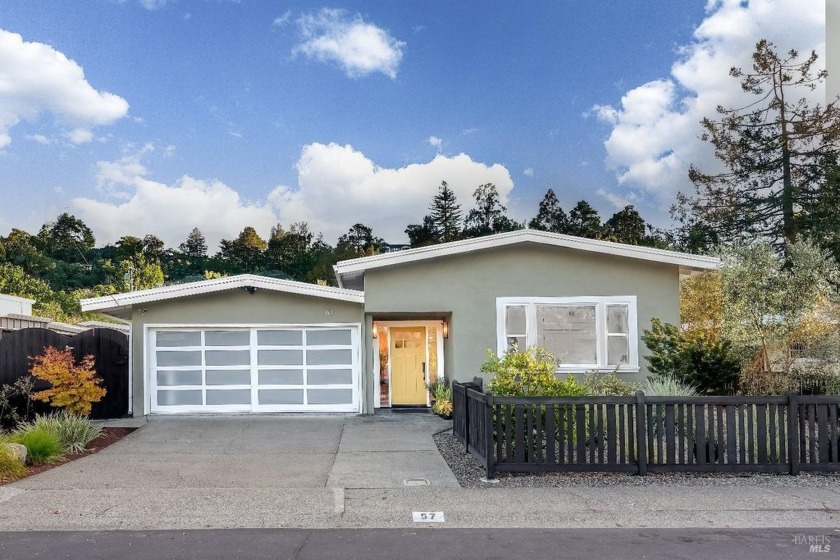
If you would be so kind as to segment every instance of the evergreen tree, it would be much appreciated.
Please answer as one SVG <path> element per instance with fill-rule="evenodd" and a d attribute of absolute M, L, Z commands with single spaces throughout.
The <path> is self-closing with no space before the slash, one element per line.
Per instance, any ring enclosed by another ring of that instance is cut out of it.
<path fill-rule="evenodd" d="M 778 54 L 773 43 L 763 40 L 756 45 L 751 73 L 734 67 L 729 74 L 740 81 L 742 90 L 757 97 L 753 102 L 738 108 L 717 108 L 721 120 L 703 119 L 703 138 L 714 146 L 716 155 L 727 171 L 710 175 L 692 165 L 688 174 L 697 191 L 693 197 L 680 194 L 675 212 L 676 217 L 691 216 L 714 227 L 726 242 L 744 234 L 762 236 L 779 246 L 783 240 L 795 241 L 800 230 L 801 214 L 814 204 L 828 167 L 836 162 L 840 147 L 840 105 L 836 99 L 824 107 L 817 104 L 812 107 L 800 93 L 814 90 L 826 77 L 826 70 L 814 70 L 817 56 L 813 51 L 804 61 L 794 49 L 783 55 Z"/>
<path fill-rule="evenodd" d="M 553 189 L 549 189 L 539 205 L 538 214 L 528 223 L 528 227 L 532 229 L 557 233 L 568 233 L 569 227 L 569 220 L 568 216 L 562 208 L 556 195 Z"/>
<path fill-rule="evenodd" d="M 479 186 L 473 193 L 476 206 L 468 212 L 465 222 L 464 235 L 468 237 L 476 237 L 520 229 L 522 225 L 506 216 L 507 208 L 501 204 L 499 195 L 495 185 L 490 182 Z"/>
<path fill-rule="evenodd" d="M 253 227 L 248 226 L 244 228 L 237 238 L 233 240 L 220 240 L 220 250 L 217 256 L 220 260 L 230 265 L 232 271 L 255 272 L 261 269 L 264 264 L 263 254 L 267 247 L 267 243 L 259 236 Z"/>
<path fill-rule="evenodd" d="M 428 215 L 424 217 L 422 224 L 411 224 L 406 227 L 405 232 L 409 239 L 410 246 L 413 248 L 432 245 L 440 243 L 440 237 L 431 216 Z"/>
<path fill-rule="evenodd" d="M 385 243 L 383 239 L 374 236 L 371 228 L 359 222 L 351 227 L 347 233 L 339 237 L 336 247 L 336 251 L 340 258 L 352 258 L 377 254 L 381 252 Z"/>
<path fill-rule="evenodd" d="M 191 258 L 199 258 L 207 256 L 207 246 L 205 237 L 201 231 L 196 226 L 190 233 L 184 242 L 180 244 L 179 248 L 182 253 Z"/>
<path fill-rule="evenodd" d="M 620 211 L 615 213 L 604 225 L 608 236 L 611 241 L 635 245 L 641 245 L 645 244 L 646 238 L 646 223 L 637 210 L 631 204 Z"/>
<path fill-rule="evenodd" d="M 581 199 L 569 213 L 569 221 L 567 233 L 577 236 L 595 239 L 601 239 L 605 232 L 598 213 L 587 201 Z"/>
<path fill-rule="evenodd" d="M 460 205 L 457 202 L 454 191 L 450 189 L 446 181 L 442 181 L 441 185 L 429 208 L 432 222 L 441 242 L 447 242 L 456 240 L 460 237 L 462 216 Z"/>
<path fill-rule="evenodd" d="M 61 260 L 67 263 L 85 263 L 90 252 L 95 247 L 95 238 L 90 228 L 81 220 L 66 212 L 58 216 L 55 222 L 44 224 L 39 232 L 38 237 L 45 254 L 55 259 Z"/>

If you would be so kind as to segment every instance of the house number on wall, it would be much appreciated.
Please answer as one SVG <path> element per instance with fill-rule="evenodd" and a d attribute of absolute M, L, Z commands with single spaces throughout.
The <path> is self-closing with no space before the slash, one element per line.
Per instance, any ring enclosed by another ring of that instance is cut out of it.
<path fill-rule="evenodd" d="M 413 522 L 423 523 L 436 522 L 442 523 L 445 521 L 443 512 L 413 512 Z"/>
<path fill-rule="evenodd" d="M 333 316 L 335 314 L 335 310 L 330 308 L 326 308 L 324 311 L 326 316 L 329 317 Z"/>

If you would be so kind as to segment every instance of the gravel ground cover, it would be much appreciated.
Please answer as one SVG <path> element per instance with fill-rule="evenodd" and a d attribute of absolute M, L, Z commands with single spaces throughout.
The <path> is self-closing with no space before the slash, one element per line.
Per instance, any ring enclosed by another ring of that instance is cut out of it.
<path fill-rule="evenodd" d="M 496 483 L 484 482 L 485 471 L 473 456 L 464 452 L 464 446 L 455 439 L 450 429 L 432 436 L 441 454 L 462 487 L 467 488 L 498 488 L 502 487 L 519 488 L 542 487 L 598 487 L 621 486 L 629 487 L 664 486 L 761 486 L 784 487 L 838 487 L 840 483 L 840 474 L 804 473 L 797 476 L 769 474 L 695 473 L 658 473 L 642 476 L 620 473 L 540 473 L 536 474 L 496 473 Z"/>

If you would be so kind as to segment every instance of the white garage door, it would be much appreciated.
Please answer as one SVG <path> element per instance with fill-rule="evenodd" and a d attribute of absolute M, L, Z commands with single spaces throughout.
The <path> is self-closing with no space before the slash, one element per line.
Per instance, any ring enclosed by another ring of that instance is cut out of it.
<path fill-rule="evenodd" d="M 237 328 L 158 328 L 150 330 L 149 384 L 151 413 L 260 412 L 312 411 L 335 412 L 358 412 L 360 403 L 359 384 L 360 359 L 358 327 L 332 326 L 308 326 L 295 328 L 283 327 Z"/>

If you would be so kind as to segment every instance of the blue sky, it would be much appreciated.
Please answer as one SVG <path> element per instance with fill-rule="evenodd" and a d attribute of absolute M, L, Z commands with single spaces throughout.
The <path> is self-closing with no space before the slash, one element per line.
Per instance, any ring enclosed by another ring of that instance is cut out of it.
<path fill-rule="evenodd" d="M 824 0 L 765 0 L 756 2 L 663 0 L 624 2 L 344 2 L 337 4 L 243 0 L 77 0 L 71 1 L 5 0 L 0 21 L 0 115 L 0 233 L 16 226 L 33 230 L 65 209 L 86 220 L 103 243 L 120 235 L 154 233 L 173 245 L 198 225 L 213 243 L 252 224 L 265 235 L 272 224 L 307 220 L 331 242 L 357 220 L 389 239 L 400 242 L 405 224 L 419 221 L 441 179 L 450 181 L 466 208 L 471 191 L 482 182 L 496 182 L 516 218 L 532 217 L 547 188 L 554 188 L 566 208 L 585 197 L 606 217 L 628 202 L 654 223 L 667 225 L 667 209 L 677 191 L 687 189 L 687 163 L 714 165 L 707 149 L 697 140 L 697 121 L 718 103 L 738 99 L 737 84 L 726 75 L 730 66 L 745 60 L 757 39 L 765 36 L 787 48 L 824 50 Z"/>

